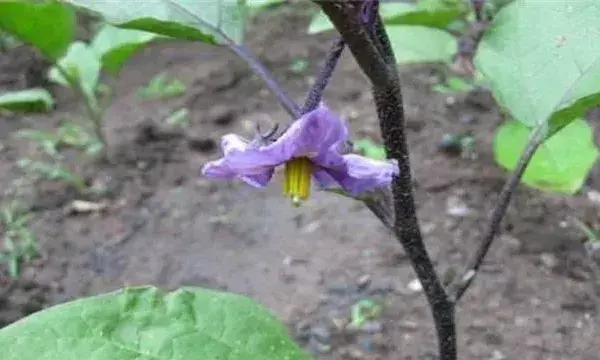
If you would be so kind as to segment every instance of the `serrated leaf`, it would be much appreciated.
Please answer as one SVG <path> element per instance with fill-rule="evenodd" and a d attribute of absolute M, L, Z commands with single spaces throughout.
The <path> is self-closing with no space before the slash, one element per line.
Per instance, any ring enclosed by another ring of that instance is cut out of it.
<path fill-rule="evenodd" d="M 201 4 L 196 0 L 130 0 L 126 1 L 64 0 L 72 4 L 100 14 L 106 21 L 118 27 L 146 31 L 179 39 L 194 41 L 201 41 L 214 44 L 227 43 L 219 33 L 221 32 L 238 44 L 243 41 L 246 7 L 238 0 L 226 0 L 202 2 Z"/>
<path fill-rule="evenodd" d="M 80 41 L 76 41 L 71 44 L 66 55 L 58 61 L 58 66 L 64 70 L 69 78 L 79 83 L 82 87 L 88 96 L 93 96 L 99 79 L 101 66 L 98 56 L 92 51 L 88 45 Z M 54 82 L 67 87 L 71 87 L 70 82 L 58 68 L 55 66 L 49 70 L 49 79 Z"/>
<path fill-rule="evenodd" d="M 433 28 L 418 26 L 387 25 L 386 28 L 398 64 L 413 64 L 442 62 L 446 63 L 451 61 L 458 48 L 457 41 L 454 37 L 445 31 Z"/>
<path fill-rule="evenodd" d="M 90 47 L 101 60 L 102 68 L 114 75 L 118 74 L 126 62 L 136 53 L 151 42 L 159 37 L 157 34 L 144 31 L 118 28 L 108 24 L 104 24 L 100 30 L 95 36 L 91 42 Z"/>
<path fill-rule="evenodd" d="M 598 155 L 598 151 L 593 139 L 593 135 L 589 125 L 584 120 L 579 118 L 569 124 L 553 135 L 542 144 L 531 160 L 523 176 L 522 181 L 531 187 L 543 190 L 571 194 L 577 192 L 582 186 Z M 515 168 L 521 154 L 529 139 L 531 130 L 520 122 L 513 120 L 505 123 L 499 128 L 494 141 L 494 152 L 496 161 L 501 165 L 511 171 Z"/>
<path fill-rule="evenodd" d="M 29 1 L 8 1 L 4 0 L 0 2 L 0 29 L 14 36 L 20 40 L 36 47 L 46 56 L 52 60 L 56 60 L 62 56 L 66 51 L 74 36 L 76 23 L 75 12 L 70 8 L 55 2 L 36 3 Z"/>
<path fill-rule="evenodd" d="M 51 94 L 46 90 L 42 88 L 32 88 L 27 90 L 13 91 L 0 94 L 0 109 L 4 109 L 12 111 L 31 111 L 35 112 L 42 111 L 50 111 L 54 106 L 54 101 Z"/>
<path fill-rule="evenodd" d="M 491 26 L 486 32 L 478 48 L 475 64 L 490 83 L 495 99 L 510 112 L 512 116 L 530 127 L 540 123 L 549 122 L 549 133 L 555 132 L 575 118 L 580 117 L 591 107 L 600 104 L 600 30 L 597 24 L 600 15 L 600 2 L 593 0 L 555 0 L 542 4 L 534 0 L 520 0 L 507 5 L 498 13 Z"/>
<path fill-rule="evenodd" d="M 0 330 L 0 346 L 3 360 L 33 360 L 91 358 L 95 360 L 268 360 L 304 360 L 309 358 L 290 338 L 285 327 L 268 311 L 253 300 L 244 296 L 198 288 L 186 287 L 170 293 L 163 292 L 154 287 L 144 286 L 125 289 L 102 295 L 77 300 L 45 309 Z"/>

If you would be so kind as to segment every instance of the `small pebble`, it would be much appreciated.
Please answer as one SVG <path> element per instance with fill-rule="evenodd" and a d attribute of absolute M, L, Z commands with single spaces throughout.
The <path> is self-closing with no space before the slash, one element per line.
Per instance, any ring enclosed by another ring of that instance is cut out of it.
<path fill-rule="evenodd" d="M 559 261 L 557 257 L 553 254 L 549 253 L 542 253 L 540 256 L 540 260 L 542 264 L 546 267 L 550 269 L 554 269 L 555 268 L 559 265 Z"/>
<path fill-rule="evenodd" d="M 451 216 L 462 217 L 469 215 L 471 213 L 471 209 L 461 200 L 455 196 L 451 196 L 447 199 L 446 206 L 446 213 Z"/>
<path fill-rule="evenodd" d="M 361 276 L 356 281 L 358 286 L 361 291 L 366 289 L 371 283 L 371 279 L 370 275 L 366 274 L 365 274 Z"/>
<path fill-rule="evenodd" d="M 422 285 L 418 279 L 415 279 L 408 283 L 407 288 L 410 292 L 415 293 L 421 292 L 423 289 Z"/>

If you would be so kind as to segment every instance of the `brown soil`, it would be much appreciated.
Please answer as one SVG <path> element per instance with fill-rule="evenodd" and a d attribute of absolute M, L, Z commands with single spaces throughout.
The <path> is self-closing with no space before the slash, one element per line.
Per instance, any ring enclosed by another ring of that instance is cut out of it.
<path fill-rule="evenodd" d="M 283 200 L 278 182 L 259 192 L 242 184 L 210 181 L 199 175 L 202 164 L 219 156 L 218 138 L 229 131 L 247 133 L 253 121 L 288 123 L 288 117 L 243 62 L 225 50 L 199 44 L 173 43 L 154 46 L 133 59 L 118 81 L 118 97 L 107 113 L 106 124 L 114 165 L 89 164 L 81 169 L 93 181 L 110 185 L 109 207 L 99 214 L 71 214 L 65 210 L 76 195 L 60 186 L 38 187 L 31 207 L 37 212 L 34 227 L 40 238 L 42 257 L 25 268 L 20 281 L 4 279 L 0 287 L 0 326 L 48 305 L 133 284 L 154 284 L 170 289 L 183 285 L 200 285 L 248 294 L 272 309 L 290 327 L 300 343 L 323 359 L 430 359 L 435 348 L 435 337 L 424 295 L 408 286 L 415 277 L 402 248 L 361 204 L 320 192 L 298 210 Z M 597 227 L 599 206 L 590 195 L 595 185 L 591 180 L 587 189 L 577 196 L 567 197 L 520 188 L 511 205 L 501 235 L 494 245 L 481 273 L 457 311 L 461 359 L 597 359 L 600 346 L 593 279 L 581 245 L 582 235 L 566 222 L 571 215 Z M 460 268 L 476 247 L 505 175 L 494 163 L 490 145 L 501 116 L 487 93 L 449 98 L 429 90 L 438 79 L 433 69 L 403 69 L 403 81 L 419 215 L 429 249 L 441 272 L 452 265 Z M 303 34 L 308 22 L 306 11 L 288 7 L 260 16 L 250 31 L 249 44 L 297 101 L 301 101 L 333 35 L 309 36 Z M 347 118 L 356 135 L 378 138 L 378 128 L 367 82 L 347 52 L 326 93 L 328 104 Z M 25 127 L 48 128 L 81 110 L 74 96 L 62 89 L 52 88 L 58 98 L 56 111 L 49 115 L 0 117 L 0 183 L 4 188 L 14 176 L 15 160 L 32 152 L 30 146 L 11 137 L 12 132 Z M 135 91 L 163 69 L 189 86 L 185 96 L 165 101 L 141 101 Z M 339 329 L 352 305 L 364 298 L 382 298 L 386 303 L 382 316 L 356 333 Z M 473 132 L 476 143 L 471 157 L 451 156 L 439 149 L 443 133 Z M 171 111 L 185 105 L 192 111 L 190 127 L 186 132 L 166 131 L 160 123 Z M 29 70 L 20 58 L 2 55 L 3 73 Z M 300 74 L 289 67 L 297 59 L 308 59 L 311 66 Z M 19 88 L 28 83 L 15 79 L 0 84 L 4 88 Z M 457 217 L 451 210 L 458 207 L 470 210 Z"/>

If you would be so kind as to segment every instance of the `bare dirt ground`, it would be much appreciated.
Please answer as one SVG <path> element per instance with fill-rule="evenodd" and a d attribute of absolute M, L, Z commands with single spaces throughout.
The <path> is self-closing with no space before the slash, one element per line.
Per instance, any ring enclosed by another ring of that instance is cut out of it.
<path fill-rule="evenodd" d="M 283 198 L 277 181 L 261 192 L 240 184 L 208 181 L 199 174 L 202 164 L 221 155 L 218 146 L 220 136 L 230 131 L 248 134 L 253 121 L 288 123 L 287 117 L 261 83 L 240 60 L 225 50 L 197 44 L 171 43 L 151 47 L 133 59 L 118 81 L 118 96 L 107 116 L 107 129 L 115 164 L 89 164 L 82 168 L 91 181 L 104 182 L 112 189 L 109 209 L 101 213 L 72 215 L 65 211 L 75 195 L 60 186 L 41 186 L 32 198 L 43 257 L 25 268 L 22 278 L 15 282 L 5 277 L 0 285 L 0 326 L 48 305 L 133 284 L 155 284 L 170 290 L 181 285 L 200 285 L 248 294 L 273 310 L 289 327 L 300 343 L 321 359 L 434 359 L 435 337 L 424 295 L 408 285 L 416 278 L 401 247 L 361 204 L 318 191 L 306 205 L 296 210 Z M 592 277 L 580 244 L 583 236 L 565 222 L 570 215 L 597 227 L 600 204 L 589 199 L 596 185 L 592 178 L 586 191 L 570 198 L 520 188 L 511 205 L 500 238 L 496 241 L 479 277 L 457 311 L 461 359 L 598 359 L 600 329 Z M 505 175 L 493 162 L 491 147 L 494 129 L 503 119 L 487 93 L 476 93 L 451 99 L 430 90 L 437 79 L 435 70 L 402 68 L 417 203 L 426 241 L 440 272 L 452 265 L 460 267 L 475 249 Z M 258 17 L 250 29 L 249 44 L 299 102 L 302 98 L 334 35 L 306 36 L 307 11 L 290 6 Z M 347 52 L 326 93 L 326 102 L 348 120 L 356 136 L 380 137 L 366 79 Z M 14 177 L 15 161 L 32 150 L 22 141 L 13 140 L 11 133 L 24 127 L 49 128 L 80 109 L 74 95 L 55 87 L 58 109 L 50 115 L 0 117 L 0 184 L 4 187 Z M 167 101 L 140 101 L 135 90 L 163 69 L 189 86 L 185 96 Z M 382 316 L 356 332 L 344 328 L 350 307 L 361 299 L 382 299 L 385 304 Z M 439 149 L 442 134 L 471 131 L 476 139 L 474 155 L 469 158 L 451 156 Z M 154 125 L 181 105 L 193 112 L 189 130 L 169 133 Z M 35 66 L 14 54 L 3 57 L 1 73 L 35 74 Z M 290 67 L 298 59 L 309 59 L 309 69 L 300 73 Z M 21 88 L 27 79 L 20 80 L 1 84 L 4 88 Z"/>

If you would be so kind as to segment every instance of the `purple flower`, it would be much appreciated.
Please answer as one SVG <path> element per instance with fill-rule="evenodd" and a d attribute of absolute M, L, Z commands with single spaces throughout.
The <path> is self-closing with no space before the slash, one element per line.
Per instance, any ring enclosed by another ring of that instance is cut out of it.
<path fill-rule="evenodd" d="M 235 134 L 228 134 L 222 137 L 223 158 L 204 164 L 202 173 L 210 178 L 228 180 L 238 178 L 255 187 L 265 187 L 272 178 L 276 167 L 285 165 L 284 193 L 297 201 L 306 199 L 309 194 L 311 178 L 323 189 L 340 187 L 355 196 L 367 191 L 386 186 L 391 182 L 393 176 L 398 174 L 398 168 L 394 162 L 379 161 L 353 154 L 345 154 L 344 148 L 348 140 L 348 130 L 344 122 L 321 103 L 315 110 L 307 113 L 295 122 L 275 141 L 262 143 L 250 142 Z"/>

